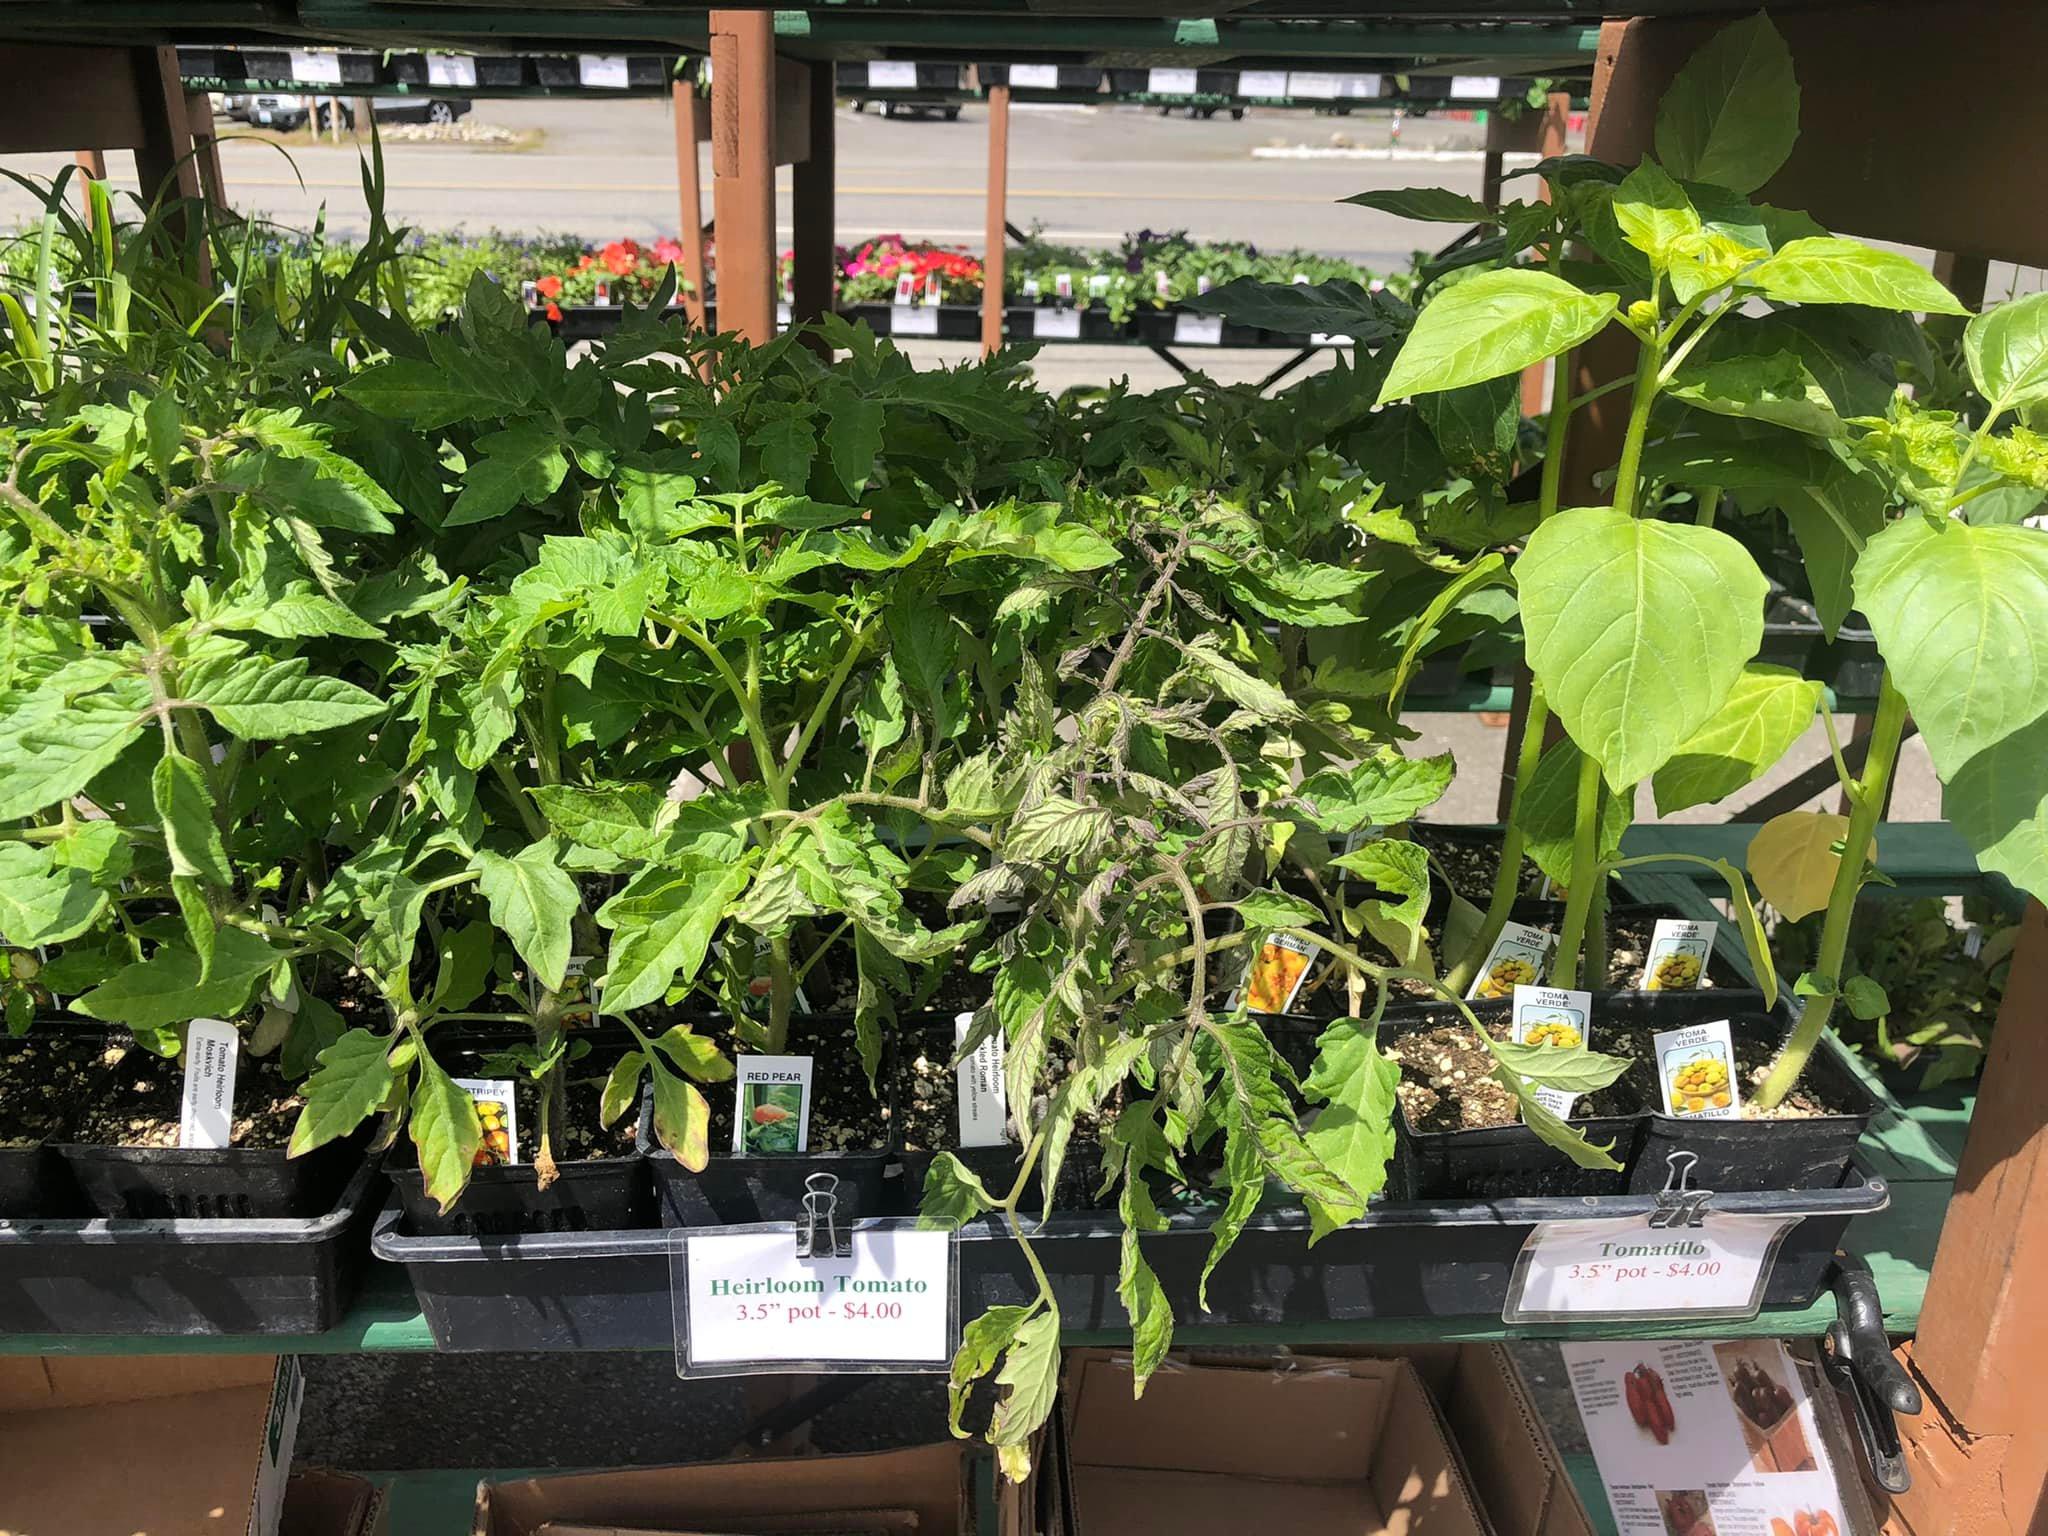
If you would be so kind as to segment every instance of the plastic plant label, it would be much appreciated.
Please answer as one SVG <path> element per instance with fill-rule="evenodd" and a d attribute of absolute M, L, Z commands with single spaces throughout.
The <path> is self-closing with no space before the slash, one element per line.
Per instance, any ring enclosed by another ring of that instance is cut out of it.
<path fill-rule="evenodd" d="M 1308 275 L 1299 271 L 1292 273 L 1290 281 L 1292 285 L 1303 286 L 1310 285 L 1311 280 Z"/>
<path fill-rule="evenodd" d="M 510 1166 L 520 1162 L 516 1103 L 513 1080 L 456 1078 L 454 1084 L 469 1094 L 475 1102 L 483 1137 L 474 1159 L 475 1167 Z"/>
<path fill-rule="evenodd" d="M 1045 64 L 1015 64 L 1009 68 L 1009 82 L 1013 87 L 1028 89 L 1057 89 L 1059 84 L 1057 66 Z"/>
<path fill-rule="evenodd" d="M 1619 1531 L 1655 1536 L 1667 1533 L 1841 1536 L 1877 1527 L 1874 1513 L 1857 1496 L 1854 1476 L 1838 1484 L 1830 1452 L 1830 1429 L 1842 1435 L 1833 1399 L 1796 1359 L 1779 1340 L 1684 1340 L 1568 1342 L 1561 1346 L 1566 1372 Z"/>
<path fill-rule="evenodd" d="M 1079 340 L 1081 333 L 1081 312 L 1075 309 L 1039 308 L 1032 312 L 1032 335 L 1037 339 Z"/>
<path fill-rule="evenodd" d="M 289 54 L 292 80 L 299 83 L 326 84 L 340 84 L 343 79 L 340 56 L 332 52 L 303 50 L 291 50 Z"/>
<path fill-rule="evenodd" d="M 1244 71 L 1239 74 L 1237 92 L 1240 96 L 1255 98 L 1284 99 L 1288 94 L 1288 77 L 1285 71 Z"/>
<path fill-rule="evenodd" d="M 848 1257 L 800 1258 L 793 1226 L 675 1233 L 672 1260 L 678 1374 L 725 1373 L 752 1367 L 944 1370 L 955 1343 L 954 1247 L 951 1233 L 916 1230 L 912 1224 L 861 1222 L 851 1230 Z"/>
<path fill-rule="evenodd" d="M 1197 72 L 1190 68 L 1154 68 L 1147 71 L 1147 93 L 1157 95 L 1194 95 L 1197 91 Z"/>
<path fill-rule="evenodd" d="M 1515 1043 L 1565 1049 L 1591 1045 L 1591 993 L 1518 984 L 1512 990 L 1512 1038 Z M 1578 1095 L 1568 1090 L 1538 1086 L 1533 1093 L 1538 1104 L 1561 1118 L 1569 1118 Z"/>
<path fill-rule="evenodd" d="M 1061 271 L 1055 275 L 1055 293 L 1058 298 L 1064 300 L 1073 298 L 1073 282 L 1071 272 Z"/>
<path fill-rule="evenodd" d="M 899 273 L 894 292 L 893 304 L 900 306 L 910 305 L 914 302 L 916 290 L 916 280 L 914 274 L 906 270 Z"/>
<path fill-rule="evenodd" d="M 867 73 L 867 83 L 872 88 L 898 90 L 911 90 L 918 86 L 916 61 L 877 60 L 868 62 Z"/>
<path fill-rule="evenodd" d="M 1197 295 L 1204 295 L 1211 291 L 1214 285 L 1210 275 L 1202 274 L 1197 277 Z"/>
<path fill-rule="evenodd" d="M 593 303 L 599 307 L 609 307 L 611 303 L 611 293 L 609 283 L 603 280 L 599 280 L 594 284 L 593 293 Z"/>
<path fill-rule="evenodd" d="M 629 85 L 629 67 L 627 58 L 622 55 L 585 55 L 578 56 L 579 82 L 587 88 L 624 89 Z"/>
<path fill-rule="evenodd" d="M 747 985 L 749 1004 L 757 1011 L 765 1010 L 771 999 L 773 988 L 772 964 L 773 948 L 772 940 L 765 936 L 756 936 L 751 947 L 751 968 Z M 793 989 L 792 1006 L 795 1012 L 808 1015 L 813 1011 L 804 989 L 799 984 Z M 788 323 L 779 317 L 779 323 Z"/>
<path fill-rule="evenodd" d="M 935 306 L 893 305 L 891 309 L 890 336 L 937 336 L 939 328 L 939 313 Z"/>
<path fill-rule="evenodd" d="M 1170 275 L 1163 271 L 1155 274 L 1155 295 L 1162 299 L 1170 298 L 1172 285 Z"/>
<path fill-rule="evenodd" d="M 563 983 L 559 991 L 555 994 L 561 1020 L 566 1027 L 589 1027 L 595 1024 L 599 990 L 588 974 L 595 957 L 588 955 L 571 955 L 565 963 Z M 527 988 L 530 1008 L 538 1011 L 544 992 L 537 979 L 529 976 Z"/>
<path fill-rule="evenodd" d="M 1734 1119 L 1740 1117 L 1740 1097 L 1729 1021 L 1723 1020 L 1656 1034 L 1653 1038 L 1653 1055 L 1666 1115 L 1688 1119 Z"/>
<path fill-rule="evenodd" d="M 1332 333 L 1312 332 L 1310 336 L 1310 346 L 1315 347 L 1355 346 L 1355 339 L 1349 335 Z"/>
<path fill-rule="evenodd" d="M 997 1029 L 955 1066 L 957 1085 L 958 1143 L 961 1147 L 1001 1146 L 1008 1142 L 1004 1035 Z M 976 1016 L 971 1012 L 960 1012 L 954 1018 L 954 1040 L 956 1053 L 965 1042 Z"/>
<path fill-rule="evenodd" d="M 1244 1005 L 1248 1011 L 1263 1014 L 1284 1014 L 1290 1011 L 1322 946 L 1293 935 L 1275 933 L 1267 935 L 1250 963 L 1242 992 Z"/>
<path fill-rule="evenodd" d="M 241 1038 L 233 1026 L 219 1019 L 193 1019 L 188 1028 L 184 1057 L 185 1072 L 182 1098 L 179 1143 L 180 1148 L 227 1148 L 231 1143 L 235 1084 Z"/>
<path fill-rule="evenodd" d="M 446 87 L 473 88 L 477 84 L 476 61 L 472 56 L 431 54 L 426 59 L 428 81 L 430 85 Z"/>
<path fill-rule="evenodd" d="M 1021 296 L 1024 300 L 1035 303 L 1040 299 L 1041 291 L 1039 280 L 1035 276 L 1025 278 L 1022 283 Z"/>
<path fill-rule="evenodd" d="M 1182 314 L 1176 314 L 1172 339 L 1175 344 L 1220 346 L 1222 339 L 1223 316 L 1218 315 Z"/>
<path fill-rule="evenodd" d="M 1533 985 L 1539 983 L 1556 939 L 1548 929 L 1508 921 L 1467 993 L 1467 998 L 1501 999 L 1509 997 L 1516 986 Z"/>
<path fill-rule="evenodd" d="M 1780 1241 L 1801 1218 L 1795 1215 L 1735 1215 L 1709 1212 L 1700 1227 L 1651 1227 L 1649 1216 L 1538 1223 L 1524 1244 L 1510 1280 L 1503 1320 L 1508 1323 L 1636 1318 L 1749 1318 L 1758 1313 Z"/>
<path fill-rule="evenodd" d="M 1109 275 L 1099 273 L 1088 276 L 1088 293 L 1090 298 L 1103 297 L 1108 294 L 1111 280 Z"/>
<path fill-rule="evenodd" d="M 1713 921 L 1698 922 L 1675 919 L 1660 919 L 1656 923 L 1646 957 L 1645 971 L 1639 983 L 1639 991 L 1688 991 L 1698 989 L 1714 945 L 1718 925 Z"/>
<path fill-rule="evenodd" d="M 745 1155 L 776 1155 L 806 1151 L 813 1062 L 810 1056 L 739 1055 L 736 1064 L 733 1152 Z"/>
<path fill-rule="evenodd" d="M 790 302 L 785 301 L 777 304 L 776 323 L 779 329 L 786 329 L 792 324 L 793 306 Z"/>
<path fill-rule="evenodd" d="M 925 305 L 936 306 L 944 302 L 943 280 L 940 274 L 935 270 L 927 274 L 923 288 L 922 301 Z"/>
<path fill-rule="evenodd" d="M 1450 93 L 1452 100 L 1494 100 L 1500 98 L 1502 85 L 1501 77 L 1453 76 Z"/>

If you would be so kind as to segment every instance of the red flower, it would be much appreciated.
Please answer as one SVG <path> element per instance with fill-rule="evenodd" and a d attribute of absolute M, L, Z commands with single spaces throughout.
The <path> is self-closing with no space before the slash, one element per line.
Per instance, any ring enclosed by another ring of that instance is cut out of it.
<path fill-rule="evenodd" d="M 546 318 L 551 321 L 560 321 L 563 317 L 559 306 L 553 302 L 548 302 L 545 310 Z"/>
<path fill-rule="evenodd" d="M 653 257 L 658 264 L 680 264 L 685 255 L 684 248 L 678 241 L 664 238 L 657 240 L 653 247 Z"/>
<path fill-rule="evenodd" d="M 604 266 L 614 275 L 623 276 L 633 272 L 638 263 L 637 247 L 630 242 L 609 243 L 603 250 L 602 259 Z"/>
<path fill-rule="evenodd" d="M 577 271 L 587 271 L 594 263 L 595 259 L 590 253 L 586 252 L 578 260 Z"/>
<path fill-rule="evenodd" d="M 538 293 L 545 298 L 554 299 L 560 295 L 563 285 L 561 277 L 552 273 L 537 280 L 535 286 Z"/>

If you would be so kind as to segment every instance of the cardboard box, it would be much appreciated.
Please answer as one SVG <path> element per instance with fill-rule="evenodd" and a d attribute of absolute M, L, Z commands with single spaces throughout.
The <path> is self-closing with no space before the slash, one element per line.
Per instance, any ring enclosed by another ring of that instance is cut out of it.
<path fill-rule="evenodd" d="M 1359 1346 L 1258 1358 L 1199 1350 L 1175 1354 L 1176 1377 L 1201 1376 L 1193 1384 L 1156 1374 L 1139 1404 L 1129 1403 L 1128 1354 L 1084 1350 L 1070 1353 L 1067 1405 L 1073 1536 L 1114 1536 L 1121 1530 L 1278 1530 L 1287 1519 L 1315 1518 L 1317 1531 L 1484 1533 L 1488 1536 L 1596 1536 L 1594 1526 L 1504 1347 L 1443 1344 L 1394 1349 Z M 1196 1467 L 1218 1454 L 1223 1479 L 1201 1491 L 1220 1499 L 1228 1482 L 1242 1483 L 1252 1523 L 1232 1526 L 1244 1513 L 1174 1489 L 1178 1472 L 1164 1478 L 1164 1495 L 1216 1514 L 1212 1524 L 1174 1509 L 1175 1526 L 1153 1525 L 1161 1502 L 1090 1519 L 1089 1486 L 1102 1489 L 1107 1449 L 1090 1450 L 1085 1439 L 1133 1429 L 1183 1448 L 1152 1459 Z M 1111 1362 L 1112 1370 L 1097 1375 L 1094 1413 L 1082 1412 L 1077 1373 L 1087 1359 Z M 1193 1403 L 1152 1406 L 1161 1386 L 1193 1395 Z M 1202 1436 L 1227 1442 L 1218 1452 Z"/>
<path fill-rule="evenodd" d="M 692 1536 L 703 1531 L 725 1536 L 771 1536 L 792 1529 L 835 1529 L 942 1536 L 973 1532 L 970 1451 L 950 1443 L 863 1455 L 730 1461 L 482 1483 L 478 1490 L 472 1536 Z"/>
<path fill-rule="evenodd" d="M 325 1468 L 293 1473 L 287 1484 L 279 1536 L 389 1536 L 388 1508 L 382 1488 L 363 1478 Z"/>
<path fill-rule="evenodd" d="M 0 1381 L 0 1518 L 0 1532 L 28 1536 L 276 1536 L 304 1381 L 293 1358 L 196 1356 L 110 1359 L 11 1359 Z"/>
<path fill-rule="evenodd" d="M 1081 1349 L 1070 1354 L 1066 1383 L 1068 1449 L 1079 1536 L 1116 1536 L 1137 1531 L 1172 1531 L 1178 1536 L 1237 1536 L 1250 1531 L 1303 1530 L 1333 1536 L 1489 1536 L 1489 1525 L 1468 1488 L 1437 1412 L 1415 1368 L 1404 1361 L 1376 1359 L 1169 1358 L 1134 1402 L 1128 1353 Z"/>

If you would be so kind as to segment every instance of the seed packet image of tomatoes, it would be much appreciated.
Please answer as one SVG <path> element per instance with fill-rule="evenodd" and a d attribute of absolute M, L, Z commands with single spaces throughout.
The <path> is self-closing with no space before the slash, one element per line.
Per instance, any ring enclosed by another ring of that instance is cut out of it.
<path fill-rule="evenodd" d="M 1251 1012 L 1265 1014 L 1284 1014 L 1290 1010 L 1305 981 L 1319 946 L 1285 934 L 1272 934 L 1267 936 L 1250 964 L 1243 992 L 1244 1007 Z"/>
<path fill-rule="evenodd" d="M 482 1138 L 473 1159 L 474 1167 L 509 1166 L 519 1162 L 518 1149 L 517 1108 L 513 1080 L 457 1078 L 454 1083 L 475 1101 Z"/>
<path fill-rule="evenodd" d="M 806 1151 L 812 1061 L 811 1057 L 753 1056 L 743 1054 L 737 1059 L 734 1152 L 750 1155 L 779 1155 Z"/>

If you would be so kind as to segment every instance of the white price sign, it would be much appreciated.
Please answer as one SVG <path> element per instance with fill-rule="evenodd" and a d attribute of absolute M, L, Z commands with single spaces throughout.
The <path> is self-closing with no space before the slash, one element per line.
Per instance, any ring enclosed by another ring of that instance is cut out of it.
<path fill-rule="evenodd" d="M 939 312 L 936 306 L 891 305 L 889 332 L 890 336 L 937 336 L 939 327 Z"/>
<path fill-rule="evenodd" d="M 339 84 L 342 80 L 341 58 L 335 53 L 303 50 L 291 50 L 289 55 L 293 80 L 298 83 Z"/>
<path fill-rule="evenodd" d="M 1455 100 L 1495 100 L 1501 96 L 1501 77 L 1485 77 L 1453 76 L 1450 97 Z"/>
<path fill-rule="evenodd" d="M 578 59 L 580 84 L 587 88 L 623 89 L 628 87 L 630 75 L 628 60 L 625 56 L 609 55 L 580 55 Z"/>
<path fill-rule="evenodd" d="M 1758 1313 L 1780 1242 L 1801 1217 L 1790 1215 L 1738 1215 L 1708 1212 L 1699 1227 L 1652 1228 L 1647 1217 L 1539 1223 L 1525 1243 L 1511 1278 L 1502 1320 L 1509 1323 L 1640 1318 L 1743 1319 Z"/>
<path fill-rule="evenodd" d="M 1239 74 L 1237 92 L 1240 96 L 1262 98 L 1284 98 L 1288 92 L 1286 71 L 1244 71 Z"/>
<path fill-rule="evenodd" d="M 906 1227 L 856 1227 L 847 1258 L 798 1258 L 795 1230 L 789 1226 L 724 1232 L 676 1233 L 675 1327 L 679 1373 L 820 1363 L 939 1370 L 947 1368 L 954 1344 L 952 1235 Z"/>
<path fill-rule="evenodd" d="M 1058 89 L 1058 66 L 1042 64 L 1014 64 L 1009 69 L 1009 82 L 1013 87 L 1028 89 Z"/>
<path fill-rule="evenodd" d="M 916 89 L 918 84 L 916 61 L 900 61 L 878 60 L 869 62 L 867 68 L 867 81 L 870 88 L 891 89 Z"/>
<path fill-rule="evenodd" d="M 1221 345 L 1223 321 L 1222 316 L 1181 313 L 1175 316 L 1172 340 L 1175 344 L 1192 345 Z"/>
<path fill-rule="evenodd" d="M 429 54 L 426 61 L 429 85 L 463 88 L 474 88 L 477 82 L 476 59 L 470 56 Z"/>
<path fill-rule="evenodd" d="M 1037 339 L 1078 340 L 1081 335 L 1081 311 L 1069 309 L 1039 307 L 1032 311 L 1033 336 Z"/>
<path fill-rule="evenodd" d="M 1187 68 L 1155 68 L 1148 71 L 1147 93 L 1157 95 L 1194 95 L 1197 90 L 1197 71 Z"/>

